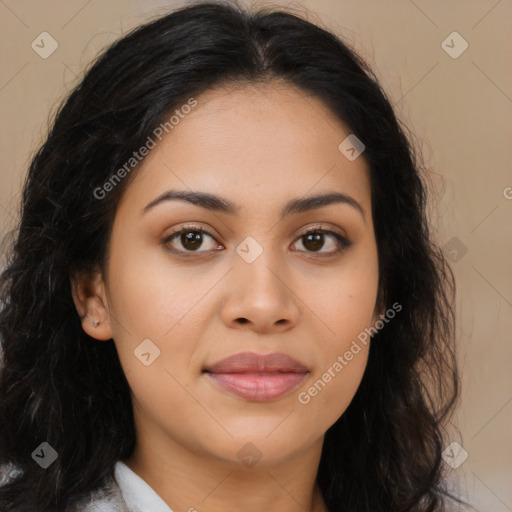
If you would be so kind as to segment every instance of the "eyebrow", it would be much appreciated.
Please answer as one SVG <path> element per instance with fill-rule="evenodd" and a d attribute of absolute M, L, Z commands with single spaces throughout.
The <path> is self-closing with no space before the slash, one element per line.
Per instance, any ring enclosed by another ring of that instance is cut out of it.
<path fill-rule="evenodd" d="M 240 211 L 240 207 L 230 201 L 218 196 L 208 193 L 192 191 L 168 190 L 147 204 L 141 212 L 144 214 L 156 206 L 167 201 L 178 200 L 185 201 L 200 207 L 213 211 L 235 215 Z M 328 206 L 332 204 L 348 204 L 358 211 L 365 220 L 365 213 L 360 203 L 347 194 L 336 192 L 325 194 L 294 199 L 287 202 L 281 211 L 281 219 L 291 214 L 296 214 Z"/>

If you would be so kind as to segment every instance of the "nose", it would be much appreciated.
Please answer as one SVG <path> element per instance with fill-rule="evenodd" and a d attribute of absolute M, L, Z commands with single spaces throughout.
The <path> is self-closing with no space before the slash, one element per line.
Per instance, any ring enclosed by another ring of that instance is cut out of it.
<path fill-rule="evenodd" d="M 227 295 L 223 302 L 221 313 L 222 320 L 230 328 L 249 330 L 264 334 L 283 332 L 292 328 L 298 323 L 300 316 L 299 301 L 297 286 L 285 269 L 275 263 L 271 258 L 265 255 L 272 251 L 264 251 L 253 263 L 248 263 L 240 259 L 235 262 L 235 267 L 230 274 L 230 280 L 226 283 Z"/>

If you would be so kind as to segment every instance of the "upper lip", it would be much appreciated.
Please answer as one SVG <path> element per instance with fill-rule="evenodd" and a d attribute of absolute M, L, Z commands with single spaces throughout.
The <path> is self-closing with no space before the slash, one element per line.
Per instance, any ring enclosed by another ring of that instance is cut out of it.
<path fill-rule="evenodd" d="M 309 371 L 307 367 L 298 361 L 283 353 L 276 352 L 264 355 L 252 352 L 245 352 L 232 355 L 221 360 L 205 368 L 205 371 L 212 373 L 253 373 L 260 372 L 269 373 L 273 372 L 294 373 L 306 373 Z"/>

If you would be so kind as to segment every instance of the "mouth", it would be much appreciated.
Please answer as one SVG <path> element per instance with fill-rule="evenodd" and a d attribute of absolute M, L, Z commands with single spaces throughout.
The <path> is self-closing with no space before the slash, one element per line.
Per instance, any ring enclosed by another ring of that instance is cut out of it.
<path fill-rule="evenodd" d="M 279 353 L 273 353 L 265 355 L 249 352 L 245 352 L 228 357 L 204 369 L 203 373 L 222 390 L 235 395 L 249 401 L 262 402 L 274 400 L 288 394 L 299 386 L 309 372 L 306 366 L 285 354 Z"/>

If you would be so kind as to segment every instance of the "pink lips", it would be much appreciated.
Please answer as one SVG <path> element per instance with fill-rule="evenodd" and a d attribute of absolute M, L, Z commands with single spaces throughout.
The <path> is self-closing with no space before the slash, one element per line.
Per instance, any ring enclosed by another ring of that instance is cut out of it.
<path fill-rule="evenodd" d="M 246 352 L 233 355 L 216 363 L 205 370 L 208 377 L 215 381 L 221 388 L 245 399 L 259 402 L 270 401 L 286 394 L 297 387 L 309 371 L 305 366 L 285 354 L 279 353 L 274 353 L 263 355 L 251 352 Z"/>

